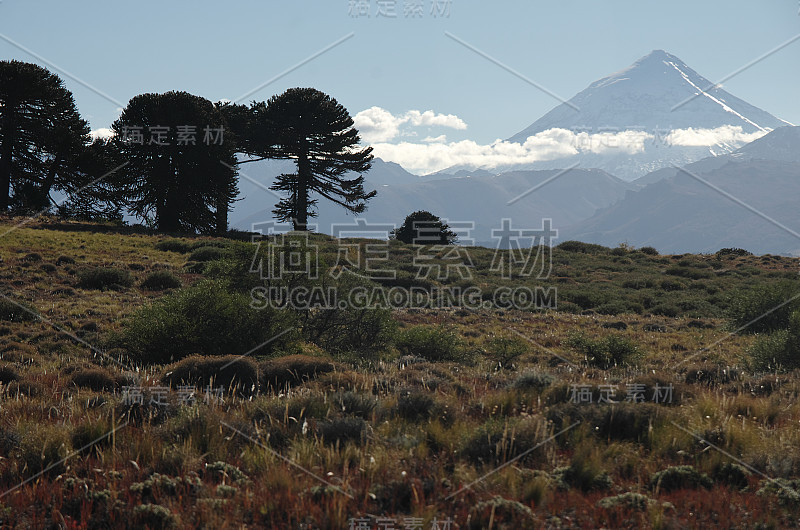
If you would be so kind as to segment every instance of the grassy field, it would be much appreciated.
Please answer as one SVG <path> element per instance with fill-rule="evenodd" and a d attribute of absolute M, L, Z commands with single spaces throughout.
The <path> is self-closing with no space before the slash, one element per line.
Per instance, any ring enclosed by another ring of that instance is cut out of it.
<path fill-rule="evenodd" d="M 0 223 L 0 517 L 3 527 L 129 528 L 404 528 L 780 528 L 800 525 L 800 358 L 796 354 L 800 319 L 798 259 L 755 255 L 732 249 L 709 255 L 662 256 L 653 250 L 564 243 L 552 251 L 552 269 L 538 279 L 522 270 L 493 270 L 494 249 L 468 248 L 469 274 L 436 275 L 450 263 L 444 249 L 424 262 L 441 266 L 426 278 L 417 275 L 419 248 L 391 242 L 383 268 L 398 271 L 394 278 L 384 278 L 359 260 L 358 276 L 342 270 L 342 250 L 368 257 L 367 242 L 312 235 L 302 248 L 314 248 L 316 280 L 293 270 L 279 279 L 261 277 L 254 266 L 284 260 L 274 250 L 296 248 L 222 238 L 165 236 L 106 226 L 34 221 L 18 228 L 9 218 Z M 252 289 L 313 287 L 399 291 L 415 288 L 438 293 L 426 307 L 311 309 L 251 306 Z M 493 296 L 500 289 L 552 289 L 558 308 L 516 310 Z M 479 293 L 476 307 L 441 307 L 436 298 L 458 290 Z"/>

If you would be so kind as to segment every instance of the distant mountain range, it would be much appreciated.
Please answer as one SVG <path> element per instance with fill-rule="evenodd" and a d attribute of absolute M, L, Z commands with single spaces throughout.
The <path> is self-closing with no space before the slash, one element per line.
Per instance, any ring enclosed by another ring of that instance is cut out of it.
<path fill-rule="evenodd" d="M 725 247 L 740 247 L 755 253 L 800 255 L 800 127 L 782 127 L 730 154 L 705 159 L 686 166 L 682 169 L 666 168 L 636 180 L 648 185 L 637 191 L 628 191 L 623 200 L 600 210 L 593 216 L 563 230 L 560 235 L 564 238 L 615 246 L 622 242 L 637 246 L 651 245 L 666 253 L 699 252 L 710 253 Z"/>
<path fill-rule="evenodd" d="M 508 140 L 521 142 L 554 129 L 585 131 L 590 134 L 639 135 L 639 150 L 615 148 L 583 150 L 574 156 L 522 166 L 487 169 L 455 167 L 426 176 L 413 175 L 397 164 L 376 159 L 371 170 L 365 174 L 366 188 L 379 191 L 360 217 L 372 224 L 400 226 L 407 214 L 424 209 L 452 222 L 474 222 L 474 229 L 461 237 L 465 243 L 494 246 L 492 235 L 506 217 L 518 228 L 540 228 L 543 218 L 551 218 L 560 240 L 574 239 L 614 246 L 624 242 L 636 246 L 651 245 L 663 252 L 713 252 L 724 247 L 741 247 L 754 252 L 800 255 L 800 225 L 797 214 L 800 194 L 800 129 L 731 95 L 711 83 L 674 56 L 659 50 L 647 55 L 628 68 L 600 80 Z M 230 217 L 233 227 L 249 230 L 259 223 L 272 221 L 272 210 L 277 198 L 267 189 L 277 174 L 294 171 L 292 161 L 265 161 L 241 165 L 240 200 L 234 204 Z M 355 217 L 333 203 L 319 201 L 318 231 L 331 233 L 334 224 L 355 226 Z"/>
<path fill-rule="evenodd" d="M 474 175 L 462 173 L 457 176 L 419 177 L 405 171 L 398 165 L 375 159 L 372 169 L 365 174 L 365 189 L 377 189 L 378 193 L 369 203 L 367 212 L 357 215 L 372 224 L 391 224 L 399 227 L 407 215 L 417 210 L 427 210 L 452 222 L 473 222 L 475 228 L 461 238 L 471 238 L 474 244 L 495 245 L 491 230 L 502 228 L 502 219 L 509 218 L 518 228 L 541 228 L 543 218 L 551 218 L 555 229 L 576 223 L 593 215 L 596 210 L 610 205 L 622 199 L 626 191 L 635 190 L 635 186 L 597 169 L 574 169 L 566 172 L 554 170 L 538 171 L 517 171 L 496 175 L 479 172 Z M 243 165 L 240 181 L 241 200 L 235 203 L 230 217 L 233 227 L 250 231 L 254 225 L 272 220 L 271 210 L 277 198 L 264 190 L 276 175 L 291 169 L 291 161 L 265 161 Z M 353 224 L 356 217 L 335 204 L 320 200 L 318 217 L 312 221 L 318 224 L 318 231 L 332 234 L 332 224 Z"/>

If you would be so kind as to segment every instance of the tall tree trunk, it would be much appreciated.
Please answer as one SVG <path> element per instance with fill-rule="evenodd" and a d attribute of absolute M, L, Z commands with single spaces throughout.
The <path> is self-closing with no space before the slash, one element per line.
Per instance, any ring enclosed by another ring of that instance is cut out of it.
<path fill-rule="evenodd" d="M 220 192 L 217 197 L 216 212 L 216 229 L 217 233 L 222 234 L 226 233 L 228 228 L 228 202 L 224 193 Z"/>
<path fill-rule="evenodd" d="M 8 209 L 10 202 L 10 195 L 13 143 L 14 139 L 12 121 L 11 117 L 12 109 L 10 106 L 10 102 L 6 102 L 6 106 L 3 110 L 2 117 L 0 121 L 0 132 L 2 132 L 3 143 L 0 147 L 0 212 L 5 213 Z"/>
<path fill-rule="evenodd" d="M 180 210 L 178 206 L 180 199 L 180 194 L 175 182 L 175 170 L 169 157 L 160 157 L 158 166 L 161 173 L 159 178 L 164 184 L 164 194 L 160 213 L 157 209 L 158 226 L 158 230 L 164 232 L 176 232 L 180 230 L 179 215 Z"/>
<path fill-rule="evenodd" d="M 295 206 L 295 216 L 293 219 L 294 229 L 297 231 L 307 231 L 309 199 L 310 165 L 306 153 L 304 149 L 299 155 L 297 160 L 298 174 L 297 190 Z"/>

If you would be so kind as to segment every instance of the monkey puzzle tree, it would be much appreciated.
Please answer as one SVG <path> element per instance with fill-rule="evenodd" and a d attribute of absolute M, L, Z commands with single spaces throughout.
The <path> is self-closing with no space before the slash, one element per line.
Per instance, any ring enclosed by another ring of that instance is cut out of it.
<path fill-rule="evenodd" d="M 277 203 L 273 213 L 282 221 L 291 220 L 295 230 L 307 230 L 308 218 L 316 216 L 315 206 L 318 200 L 311 195 L 317 194 L 355 213 L 362 213 L 366 208 L 366 201 L 376 195 L 376 191 L 365 192 L 363 173 L 371 169 L 372 147 L 358 147 L 360 137 L 347 110 L 333 98 L 313 88 L 293 88 L 262 103 L 255 103 L 252 107 L 254 123 L 252 134 L 264 143 L 253 154 L 264 157 L 295 160 L 297 172 L 279 175 L 271 188 L 287 195 Z M 358 173 L 357 177 L 349 179 L 345 178 L 347 172 Z"/>
<path fill-rule="evenodd" d="M 13 60 L 0 62 L 0 211 L 6 211 L 11 203 L 10 189 L 14 190 L 16 205 L 22 208 L 34 208 L 45 207 L 50 203 L 49 192 L 53 189 L 69 192 L 74 190 L 79 160 L 90 141 L 88 123 L 80 117 L 71 93 L 59 77 L 38 65 Z"/>
<path fill-rule="evenodd" d="M 172 91 L 162 94 L 144 94 L 134 97 L 112 126 L 115 136 L 113 142 L 119 158 L 128 163 L 119 170 L 115 180 L 132 213 L 150 222 L 162 231 L 180 231 L 221 232 L 227 230 L 227 218 L 229 207 L 238 193 L 234 142 L 224 139 L 224 118 L 218 108 L 208 100 L 185 92 Z"/>

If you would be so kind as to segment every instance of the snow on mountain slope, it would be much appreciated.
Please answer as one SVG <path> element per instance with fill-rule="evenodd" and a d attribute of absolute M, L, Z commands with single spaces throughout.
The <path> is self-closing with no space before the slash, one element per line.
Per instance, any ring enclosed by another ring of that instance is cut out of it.
<path fill-rule="evenodd" d="M 559 105 L 523 130 L 509 138 L 509 142 L 524 143 L 530 138 L 558 129 L 566 130 L 577 135 L 574 154 L 552 160 L 492 168 L 496 173 L 515 169 L 552 169 L 568 167 L 576 163 L 581 167 L 602 169 L 625 180 L 632 180 L 664 167 L 687 164 L 706 157 L 730 153 L 774 129 L 790 124 L 732 95 L 699 74 L 678 58 L 662 50 L 655 50 L 629 67 L 595 82 L 565 103 Z M 450 173 L 467 167 L 455 167 L 445 170 Z"/>

